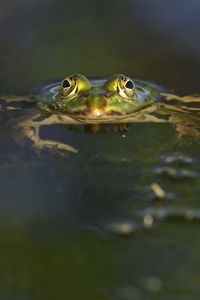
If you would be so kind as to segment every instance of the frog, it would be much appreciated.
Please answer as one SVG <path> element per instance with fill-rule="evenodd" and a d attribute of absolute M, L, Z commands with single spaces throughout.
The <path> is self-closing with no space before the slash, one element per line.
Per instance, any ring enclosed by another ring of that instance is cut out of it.
<path fill-rule="evenodd" d="M 20 121 L 17 126 L 24 140 L 30 140 L 35 150 L 39 151 L 46 149 L 62 153 L 70 152 L 78 154 L 78 150 L 72 146 L 58 141 L 40 138 L 40 128 L 43 126 L 48 126 L 56 124 L 73 125 L 89 125 L 96 128 L 106 125 L 114 124 L 120 126 L 132 123 L 146 122 L 163 123 L 171 123 L 175 125 L 179 137 L 186 135 L 191 135 L 195 138 L 199 137 L 200 122 L 199 121 L 200 111 L 198 107 L 189 105 L 200 102 L 200 95 L 188 96 L 180 96 L 165 92 L 159 85 L 142 80 L 138 80 L 123 74 L 115 74 L 108 78 L 88 78 L 81 74 L 74 74 L 66 76 L 61 82 L 53 83 L 44 87 L 41 92 L 36 95 L 20 97 L 20 96 L 1 97 L 1 100 L 5 102 L 4 110 L 14 110 L 20 109 L 17 104 L 27 102 L 35 105 L 31 110 L 31 116 Z"/>

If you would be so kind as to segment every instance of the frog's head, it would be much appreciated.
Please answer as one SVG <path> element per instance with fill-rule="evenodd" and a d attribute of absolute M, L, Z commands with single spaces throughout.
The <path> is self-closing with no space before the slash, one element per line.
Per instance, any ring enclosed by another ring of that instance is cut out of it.
<path fill-rule="evenodd" d="M 126 115 L 138 110 L 150 104 L 155 101 L 155 95 L 152 94 L 150 89 L 147 88 L 148 86 L 141 83 L 134 83 L 132 79 L 126 76 L 121 74 L 113 76 L 107 80 L 88 80 L 85 76 L 78 74 L 67 76 L 63 81 L 62 81 L 53 103 L 53 110 L 63 114 L 74 115 L 85 118 L 99 119 L 108 117 L 109 116 Z"/>

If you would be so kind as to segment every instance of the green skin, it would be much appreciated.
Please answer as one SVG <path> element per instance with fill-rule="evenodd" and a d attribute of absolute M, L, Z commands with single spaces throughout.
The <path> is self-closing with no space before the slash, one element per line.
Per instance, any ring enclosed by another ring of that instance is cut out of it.
<path fill-rule="evenodd" d="M 175 125 L 177 131 L 180 137 L 187 135 L 191 135 L 195 138 L 200 138 L 200 111 L 199 106 L 200 98 L 198 95 L 192 96 L 181 96 L 165 93 L 160 93 L 160 90 L 155 86 L 146 82 L 138 81 L 133 82 L 131 79 L 121 74 L 113 76 L 106 80 L 88 80 L 84 75 L 77 74 L 66 77 L 61 83 L 51 85 L 45 88 L 36 98 L 29 97 L 1 97 L 7 104 L 6 110 L 12 110 L 16 108 L 8 103 L 30 101 L 37 100 L 37 111 L 33 110 L 31 117 L 21 121 L 18 125 L 22 132 L 24 137 L 28 139 L 32 142 L 33 147 L 37 150 L 47 149 L 64 153 L 67 151 L 75 153 L 79 151 L 72 146 L 57 141 L 44 139 L 40 139 L 40 127 L 57 124 L 74 125 L 85 124 L 89 124 L 92 132 L 97 132 L 100 128 L 102 124 L 116 124 L 123 129 L 125 124 L 137 122 L 171 123 Z M 161 96 L 163 101 L 157 101 Z"/>
<path fill-rule="evenodd" d="M 133 83 L 133 80 L 123 75 L 115 75 L 107 80 L 89 80 L 82 75 L 76 74 L 71 77 L 75 77 L 75 82 L 70 80 L 68 76 L 59 86 L 48 87 L 44 92 L 42 101 L 39 102 L 38 106 L 40 110 L 58 114 L 65 114 L 74 117 L 93 119 L 103 119 L 108 117 L 128 115 L 145 107 L 153 103 L 157 100 L 159 92 L 157 88 L 153 85 L 142 82 L 137 82 Z M 62 84 L 66 79 L 70 81 L 71 87 L 63 88 Z M 74 87 L 74 92 L 70 93 L 70 92 Z M 128 81 L 128 87 L 130 88 L 125 87 Z"/>

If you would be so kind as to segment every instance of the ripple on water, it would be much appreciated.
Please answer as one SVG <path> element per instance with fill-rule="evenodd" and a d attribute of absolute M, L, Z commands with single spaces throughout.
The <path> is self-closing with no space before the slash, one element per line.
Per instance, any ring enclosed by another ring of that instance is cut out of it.
<path fill-rule="evenodd" d="M 169 221 L 194 222 L 200 222 L 200 209 L 184 207 L 177 207 L 176 200 L 176 194 L 168 190 L 174 186 L 173 182 L 169 185 L 165 177 L 175 180 L 188 180 L 188 185 L 199 179 L 200 175 L 198 161 L 198 159 L 178 153 L 168 153 L 160 156 L 159 161 L 161 165 L 154 167 L 153 172 L 156 176 L 155 181 L 153 181 L 140 190 L 132 191 L 131 197 L 131 201 L 133 200 L 134 207 L 126 213 L 116 218 L 107 219 L 106 221 L 100 220 L 99 224 L 86 226 L 85 229 L 94 231 L 101 235 L 108 237 L 114 236 L 125 237 L 134 236 L 142 233 L 156 230 L 159 226 L 160 222 Z M 120 163 L 132 163 L 135 159 L 132 157 L 124 157 L 120 160 L 107 159 L 111 163 L 115 162 Z M 145 204 L 147 204 L 146 200 L 155 201 L 155 206 L 150 207 Z M 102 160 L 102 155 L 99 155 L 95 158 Z M 180 185 L 176 186 L 176 192 Z M 140 201 L 135 202 L 135 199 Z M 165 200 L 174 200 L 172 201 L 167 201 Z"/>
<path fill-rule="evenodd" d="M 189 156 L 181 154 L 182 153 L 166 153 L 160 156 L 160 158 L 161 162 L 168 164 L 194 164 L 196 160 L 193 158 Z"/>
<path fill-rule="evenodd" d="M 90 224 L 82 227 L 82 230 L 90 231 L 95 232 L 105 237 L 115 236 L 124 237 L 131 237 L 137 234 L 148 232 L 154 230 L 159 226 L 159 222 L 170 221 L 179 221 L 188 223 L 191 222 L 200 222 L 200 209 L 187 208 L 167 207 L 147 207 L 147 208 L 136 210 L 133 215 L 124 219 L 119 217 L 119 219 L 102 222 L 98 224 Z"/>
<path fill-rule="evenodd" d="M 199 167 L 199 161 L 195 158 L 190 157 L 192 156 L 182 154 L 180 153 L 166 153 L 161 155 L 159 159 L 161 163 L 160 167 L 159 165 L 154 168 L 154 174 L 159 175 L 163 175 L 171 179 L 179 180 L 182 179 L 196 179 L 200 177 L 200 173 L 197 169 L 198 165 Z"/>
<path fill-rule="evenodd" d="M 181 168 L 174 168 L 166 166 L 159 166 L 154 169 L 154 173 L 157 175 L 162 175 L 166 176 L 171 179 L 177 180 L 184 179 L 198 179 L 200 175 L 199 172 L 193 171 L 194 170 L 189 170 L 184 168 L 180 169 Z"/>
<path fill-rule="evenodd" d="M 150 215 L 155 220 L 163 221 L 164 220 L 169 220 L 173 219 L 176 220 L 189 221 L 187 222 L 194 221 L 200 221 L 200 209 L 185 208 L 169 207 L 161 207 L 157 208 L 149 207 L 139 211 L 139 216 L 142 216 L 140 217 L 145 218 L 146 215 Z"/>
<path fill-rule="evenodd" d="M 144 232 L 151 229 L 153 225 L 154 220 L 152 216 L 147 214 L 143 217 L 139 216 L 139 213 L 137 216 L 133 216 L 128 218 L 120 218 L 113 220 L 102 222 L 101 221 L 98 225 L 96 224 L 89 224 L 85 226 L 82 227 L 83 230 L 91 231 L 95 232 L 104 236 L 111 236 L 109 235 L 116 236 L 127 237 L 132 236 L 136 234 Z"/>

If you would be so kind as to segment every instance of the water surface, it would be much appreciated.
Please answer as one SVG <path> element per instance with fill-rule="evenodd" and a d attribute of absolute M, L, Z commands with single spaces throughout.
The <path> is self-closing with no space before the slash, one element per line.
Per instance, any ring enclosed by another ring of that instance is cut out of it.
<path fill-rule="evenodd" d="M 0 246 L 0 294 L 2 299 L 118 299 L 122 300 L 137 299 L 198 299 L 200 278 L 199 263 L 200 240 L 199 236 L 200 224 L 199 198 L 200 190 L 200 140 L 187 137 L 179 140 L 174 126 L 169 124 L 131 124 L 127 132 L 117 133 L 113 132 L 92 134 L 83 130 L 77 131 L 58 125 L 42 129 L 41 136 L 65 142 L 79 149 L 79 155 L 67 154 L 63 156 L 46 152 L 37 155 L 28 145 L 19 145 L 13 137 L 13 129 L 24 112 L 13 111 L 0 113 L 0 188 Z M 199 53 L 200 49 L 199 30 L 199 0 L 154 1 L 150 4 L 148 0 L 106 2 L 88 1 L 44 1 L 11 1 L 1 4 L 0 21 L 1 56 L 0 61 L 0 94 L 28 94 L 48 82 L 52 82 L 74 72 L 82 73 L 88 76 L 108 76 L 121 72 L 133 77 L 156 82 L 172 92 L 182 95 L 199 93 Z M 155 182 L 165 191 L 165 196 L 159 198 L 151 188 Z"/>

